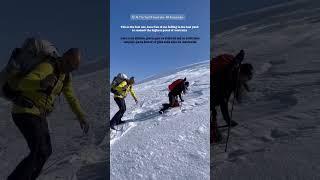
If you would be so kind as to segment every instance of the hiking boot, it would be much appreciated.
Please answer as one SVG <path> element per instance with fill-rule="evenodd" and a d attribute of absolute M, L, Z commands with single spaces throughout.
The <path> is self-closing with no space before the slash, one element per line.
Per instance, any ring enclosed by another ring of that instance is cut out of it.
<path fill-rule="evenodd" d="M 117 123 L 110 124 L 110 128 L 114 130 L 118 130 L 115 128 L 115 126 L 126 123 L 126 121 L 121 121 L 123 120 L 120 121 Z"/>

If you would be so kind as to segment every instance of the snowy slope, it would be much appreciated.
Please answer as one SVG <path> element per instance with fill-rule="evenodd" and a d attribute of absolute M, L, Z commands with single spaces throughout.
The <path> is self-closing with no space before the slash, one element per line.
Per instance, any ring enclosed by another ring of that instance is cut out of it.
<path fill-rule="evenodd" d="M 240 49 L 245 49 L 247 53 L 246 62 L 252 63 L 256 71 L 253 79 L 250 83 L 252 90 L 244 99 L 243 104 L 235 105 L 234 120 L 238 121 L 239 125 L 231 130 L 231 135 L 228 152 L 224 154 L 224 144 L 211 147 L 211 155 L 213 159 L 211 163 L 213 179 L 260 179 L 319 179 L 320 165 L 320 125 L 319 121 L 320 113 L 319 105 L 320 99 L 320 58 L 319 54 L 320 30 L 320 1 L 297 1 L 301 8 L 295 9 L 286 8 L 281 11 L 235 28 L 215 35 L 213 42 L 213 51 L 215 55 L 224 52 L 236 52 Z M 221 125 L 225 124 L 221 119 L 221 114 L 218 110 L 218 121 Z M 221 132 L 226 137 L 226 129 Z"/>
<path fill-rule="evenodd" d="M 106 132 L 106 110 L 108 101 L 104 98 L 106 94 L 106 70 L 83 76 L 74 77 L 73 82 L 77 96 L 79 97 L 81 105 L 87 114 L 87 120 L 91 123 L 91 128 L 88 135 L 83 135 L 79 125 L 64 98 L 62 97 L 56 101 L 56 109 L 48 119 L 52 145 L 53 147 L 53 152 L 45 166 L 39 180 L 54 180 L 58 179 L 65 180 L 101 180 L 110 175 L 106 169 L 108 159 L 106 153 L 109 147 L 103 142 Z M 21 134 L 11 119 L 10 114 L 10 104 L 0 99 L 0 111 L 2 119 L 0 122 L 0 179 L 5 179 L 13 170 L 17 164 L 21 161 L 23 157 L 29 153 L 26 143 Z"/>
<path fill-rule="evenodd" d="M 110 147 L 111 155 L 110 159 L 111 163 L 110 174 L 111 179 L 209 179 L 209 165 L 210 163 L 209 142 L 209 62 L 197 64 L 190 67 L 167 76 L 152 80 L 139 84 L 134 87 L 140 102 L 137 106 L 130 96 L 126 98 L 127 106 L 127 111 L 123 120 L 131 121 L 124 127 L 125 133 L 115 131 L 111 131 L 111 138 Z M 168 92 L 167 87 L 175 79 L 186 77 L 190 84 L 190 90 L 184 97 L 184 101 L 182 106 L 171 110 L 161 116 L 158 112 L 162 104 L 168 102 Z M 118 109 L 111 95 L 111 117 L 115 114 Z"/>

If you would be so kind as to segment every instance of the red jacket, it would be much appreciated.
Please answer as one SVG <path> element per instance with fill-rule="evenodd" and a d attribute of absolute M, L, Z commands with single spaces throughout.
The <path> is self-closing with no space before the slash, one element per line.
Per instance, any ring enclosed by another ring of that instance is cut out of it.
<path fill-rule="evenodd" d="M 217 73 L 222 71 L 231 64 L 233 63 L 234 57 L 233 55 L 227 54 L 223 54 L 221 55 L 220 55 L 212 59 L 211 58 L 210 65 L 210 73 L 211 75 L 215 75 Z"/>

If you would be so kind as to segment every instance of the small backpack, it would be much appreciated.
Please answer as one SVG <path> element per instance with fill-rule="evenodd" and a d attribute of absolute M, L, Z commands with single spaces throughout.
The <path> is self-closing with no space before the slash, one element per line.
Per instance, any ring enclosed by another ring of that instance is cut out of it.
<path fill-rule="evenodd" d="M 10 77 L 22 77 L 26 75 L 32 71 L 35 67 L 46 60 L 49 60 L 49 63 L 56 64 L 59 57 L 58 51 L 52 43 L 46 40 L 39 39 L 33 38 L 27 38 L 24 42 L 20 48 L 16 48 L 12 51 L 11 56 L 7 64 L 4 69 L 0 73 L 0 85 L 1 89 L 0 93 L 0 97 L 3 97 L 8 100 L 12 100 L 17 94 L 17 93 L 13 88 L 9 86 L 7 82 Z"/>
<path fill-rule="evenodd" d="M 229 66 L 233 64 L 234 56 L 230 54 L 224 54 L 220 55 L 214 58 L 210 61 L 210 73 L 213 74 L 219 73 L 223 71 Z"/>
<path fill-rule="evenodd" d="M 185 79 L 178 79 L 176 80 L 168 86 L 169 91 L 171 91 L 176 87 L 178 87 L 176 86 L 185 81 L 186 81 L 186 77 Z"/>
<path fill-rule="evenodd" d="M 121 83 L 126 80 L 128 80 L 128 79 L 127 75 L 123 74 L 124 73 L 120 73 L 115 77 L 114 78 L 111 84 L 111 91 L 113 94 L 117 94 L 118 93 L 116 89 L 115 88 Z"/>
<path fill-rule="evenodd" d="M 31 38 L 27 38 L 23 43 L 21 48 L 15 48 L 12 53 L 8 63 L 5 69 L 9 74 L 17 74 L 22 76 L 27 74 L 31 71 L 38 65 L 42 62 L 43 62 L 46 57 L 48 58 L 48 57 L 53 60 L 58 58 L 59 56 L 58 52 L 54 45 L 50 42 L 46 40 Z"/>
<path fill-rule="evenodd" d="M 234 67 L 238 67 L 240 65 L 244 58 L 245 53 L 244 50 L 242 50 L 235 56 L 234 56 L 230 54 L 224 54 L 218 55 L 218 56 L 211 59 L 210 64 L 210 73 L 211 75 L 215 75 L 224 71 L 225 71 L 226 68 Z"/>

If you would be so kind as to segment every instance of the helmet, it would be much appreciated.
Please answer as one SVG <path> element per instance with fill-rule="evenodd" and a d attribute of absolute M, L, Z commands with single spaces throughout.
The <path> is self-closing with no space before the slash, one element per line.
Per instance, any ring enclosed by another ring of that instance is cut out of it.
<path fill-rule="evenodd" d="M 116 76 L 121 78 L 124 79 L 128 79 L 128 76 L 127 75 L 123 73 L 120 73 Z"/>

